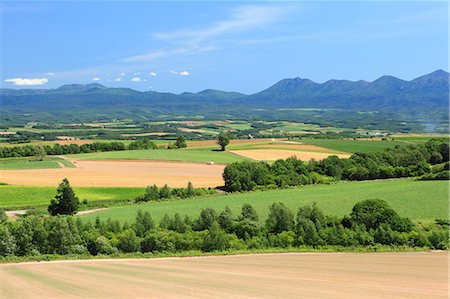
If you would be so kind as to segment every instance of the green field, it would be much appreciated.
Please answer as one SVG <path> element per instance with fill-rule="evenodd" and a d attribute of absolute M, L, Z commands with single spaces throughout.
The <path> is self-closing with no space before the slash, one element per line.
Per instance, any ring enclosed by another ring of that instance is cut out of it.
<path fill-rule="evenodd" d="M 0 159 L 0 170 L 10 170 L 33 169 L 44 169 L 57 168 L 61 168 L 62 166 L 71 168 L 75 167 L 71 162 L 57 157 L 46 157 L 42 160 L 38 160 L 33 157 L 28 157 L 24 158 L 12 158 Z"/>
<path fill-rule="evenodd" d="M 437 135 L 433 136 L 398 136 L 393 137 L 395 140 L 404 141 L 411 143 L 423 143 L 428 141 L 432 139 L 439 138 L 447 138 L 448 140 L 449 136 L 447 135 Z"/>
<path fill-rule="evenodd" d="M 166 214 L 172 215 L 178 213 L 192 217 L 197 217 L 202 208 L 212 207 L 219 211 L 223 210 L 228 205 L 236 216 L 244 203 L 250 203 L 258 212 L 261 219 L 265 219 L 268 211 L 268 206 L 274 202 L 283 202 L 293 211 L 302 206 L 317 202 L 319 207 L 331 215 L 342 216 L 351 212 L 351 209 L 356 202 L 371 198 L 378 198 L 386 200 L 401 216 L 405 216 L 417 221 L 430 222 L 437 218 L 448 218 L 448 193 L 449 189 L 448 182 L 442 181 L 386 180 L 382 181 L 346 182 L 330 185 L 309 186 L 301 188 L 243 193 L 220 196 L 216 196 L 173 201 L 148 203 L 137 205 L 113 207 L 106 211 L 88 215 L 82 217 L 87 220 L 93 220 L 98 216 L 104 219 L 108 218 L 132 221 L 139 209 L 149 211 L 157 222 Z"/>
<path fill-rule="evenodd" d="M 207 162 L 211 161 L 217 163 L 229 163 L 246 160 L 244 158 L 228 152 L 214 151 L 208 148 L 195 148 L 188 149 L 178 149 L 168 150 L 164 149 L 148 150 L 133 150 L 109 152 L 101 152 L 84 154 L 70 155 L 66 155 L 68 157 L 80 160 L 136 160 L 140 159 L 147 160 L 161 160 L 172 161 L 195 162 Z"/>
<path fill-rule="evenodd" d="M 333 139 L 302 139 L 299 141 L 305 144 L 309 144 L 323 147 L 342 152 L 352 153 L 361 152 L 382 152 L 385 148 L 389 147 L 393 147 L 397 145 L 405 145 L 405 142 L 387 140 L 389 141 L 373 140 L 355 140 Z"/>
<path fill-rule="evenodd" d="M 0 185 L 0 208 L 10 209 L 20 209 L 38 206 L 47 206 L 52 198 L 54 198 L 56 191 L 56 187 L 17 186 L 7 185 Z M 113 200 L 128 199 L 132 199 L 145 192 L 145 188 L 106 187 L 74 187 L 76 194 L 82 202 L 85 198 L 89 201 Z"/>

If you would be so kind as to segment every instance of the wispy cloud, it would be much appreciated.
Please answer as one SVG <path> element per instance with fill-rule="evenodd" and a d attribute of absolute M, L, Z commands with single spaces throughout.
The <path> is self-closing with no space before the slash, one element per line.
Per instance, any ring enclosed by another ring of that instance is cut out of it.
<path fill-rule="evenodd" d="M 55 73 L 51 72 L 50 72 L 48 73 L 46 74 L 50 76 L 55 76 Z"/>
<path fill-rule="evenodd" d="M 182 48 L 176 48 L 178 49 L 159 51 L 154 51 L 139 55 L 127 57 L 122 60 L 122 62 L 128 63 L 139 62 L 146 62 L 150 61 L 169 56 L 181 54 L 185 53 L 189 50 L 188 49 Z"/>
<path fill-rule="evenodd" d="M 150 72 L 149 75 L 154 77 L 158 75 L 157 74 L 156 72 Z"/>
<path fill-rule="evenodd" d="M 98 77 L 94 77 L 93 79 L 92 77 L 92 81 L 99 81 L 102 79 Z"/>
<path fill-rule="evenodd" d="M 238 33 L 244 31 L 253 29 L 276 22 L 283 16 L 292 11 L 293 5 L 248 5 L 235 8 L 227 19 L 215 23 L 207 27 L 196 29 L 159 33 L 152 34 L 155 38 L 171 43 L 176 47 L 162 50 L 154 50 L 146 53 L 124 58 L 122 62 L 128 63 L 145 62 L 167 57 L 184 54 L 203 52 L 218 49 L 219 47 L 213 44 L 215 40 L 224 35 Z"/>
<path fill-rule="evenodd" d="M 118 77 L 113 80 L 115 82 L 122 82 L 123 80 L 123 78 L 122 77 Z"/>
<path fill-rule="evenodd" d="M 11 83 L 14 85 L 21 86 L 25 86 L 42 85 L 47 83 L 49 79 L 45 78 L 38 78 L 34 79 L 24 78 L 10 78 L 12 79 L 7 79 L 3 81 L 7 83 Z"/>
<path fill-rule="evenodd" d="M 183 39 L 186 42 L 196 44 L 211 38 L 226 34 L 234 33 L 259 27 L 277 21 L 282 16 L 291 10 L 292 6 L 281 5 L 250 5 L 248 6 L 241 6 L 234 9 L 231 15 L 228 19 L 218 22 L 206 28 L 163 33 L 153 34 L 157 38 L 167 40 Z"/>

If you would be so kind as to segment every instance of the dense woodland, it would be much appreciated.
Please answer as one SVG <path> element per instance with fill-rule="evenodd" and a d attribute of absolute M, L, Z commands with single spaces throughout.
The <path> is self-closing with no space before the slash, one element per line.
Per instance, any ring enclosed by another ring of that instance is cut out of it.
<path fill-rule="evenodd" d="M 432 140 L 424 144 L 395 146 L 394 148 L 386 148 L 382 153 L 355 153 L 348 159 L 342 159 L 336 156 L 331 156 L 320 161 L 311 160 L 310 162 L 305 163 L 295 158 L 289 158 L 285 160 L 278 160 L 273 163 L 248 161 L 232 163 L 226 166 L 223 175 L 226 190 L 231 192 L 238 191 L 248 191 L 256 189 L 275 188 L 321 183 L 325 183 L 335 180 L 365 180 L 424 176 L 423 179 L 449 179 L 449 142 L 438 140 Z"/>
<path fill-rule="evenodd" d="M 123 223 L 116 220 L 101 221 L 98 217 L 95 223 L 85 222 L 80 219 L 69 216 L 41 217 L 31 216 L 8 222 L 4 214 L 0 218 L 0 256 L 6 257 L 17 256 L 38 256 L 42 254 L 66 255 L 70 254 L 91 255 L 112 255 L 122 253 L 165 253 L 172 253 L 195 250 L 204 252 L 252 249 L 289 248 L 303 246 L 318 248 L 325 246 L 341 246 L 362 247 L 382 245 L 425 247 L 436 249 L 447 249 L 449 245 L 449 237 L 448 222 L 438 220 L 436 224 L 422 225 L 412 223 L 409 219 L 401 217 L 382 200 L 373 199 L 360 202 L 355 205 L 350 215 L 341 218 L 325 215 L 316 205 L 300 207 L 295 215 L 281 203 L 274 203 L 270 206 L 267 219 L 261 219 L 253 207 L 248 204 L 243 205 L 240 215 L 232 215 L 231 210 L 227 208 L 219 212 L 211 208 L 203 209 L 197 219 L 190 219 L 179 214 L 164 216 L 159 223 L 155 223 L 149 213 L 138 211 L 134 223 Z"/>

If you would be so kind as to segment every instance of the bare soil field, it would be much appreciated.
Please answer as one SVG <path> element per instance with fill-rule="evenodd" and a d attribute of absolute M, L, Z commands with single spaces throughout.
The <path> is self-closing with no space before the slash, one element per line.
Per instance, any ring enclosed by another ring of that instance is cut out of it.
<path fill-rule="evenodd" d="M 67 145 L 74 144 L 78 145 L 91 144 L 95 141 L 91 140 L 87 140 L 71 139 L 65 139 L 63 140 L 56 140 L 52 143 L 56 143 L 62 145 Z"/>
<path fill-rule="evenodd" d="M 301 160 L 306 161 L 313 159 L 317 160 L 321 160 L 328 157 L 328 156 L 335 155 L 341 158 L 347 158 L 351 156 L 347 154 L 340 154 L 317 152 L 311 152 L 295 150 L 287 150 L 265 149 L 257 149 L 253 150 L 241 150 L 229 151 L 238 155 L 252 159 L 257 160 L 273 161 L 279 159 L 285 159 L 294 156 Z"/>
<path fill-rule="evenodd" d="M 74 161 L 76 168 L 40 169 L 14 170 L 4 170 L 0 172 L 0 181 L 14 185 L 43 186 L 56 186 L 64 178 L 68 178 L 70 182 L 73 186 L 84 187 L 143 187 L 153 184 L 160 186 L 167 184 L 171 187 L 186 187 L 189 181 L 193 182 L 194 187 L 212 187 L 223 185 L 222 173 L 225 165 L 208 165 L 205 163 L 189 163 L 146 161 L 132 160 L 134 161 L 122 161 L 118 160 L 110 161 L 78 161 Z"/>
<path fill-rule="evenodd" d="M 149 136 L 164 136 L 169 134 L 171 133 L 163 132 L 153 132 L 149 133 L 143 133 L 125 134 L 121 134 L 121 136 L 127 137 L 131 137 L 136 136 L 134 137 Z"/>
<path fill-rule="evenodd" d="M 279 149 L 296 150 L 300 151 L 304 150 L 305 151 L 310 151 L 328 153 L 333 153 L 337 151 L 335 151 L 327 148 L 314 145 L 294 143 L 283 142 L 277 143 L 266 144 L 262 146 L 266 149 L 272 149 L 270 148 Z"/>
<path fill-rule="evenodd" d="M 22 263 L 0 265 L 0 298 L 155 298 L 401 298 L 448 298 L 448 252 L 423 253 L 302 253 L 246 255 L 179 258 L 68 261 Z"/>
<path fill-rule="evenodd" d="M 183 128 L 179 128 L 179 130 L 183 132 L 194 133 L 203 133 L 220 134 L 216 132 L 203 129 L 199 129 Z"/>

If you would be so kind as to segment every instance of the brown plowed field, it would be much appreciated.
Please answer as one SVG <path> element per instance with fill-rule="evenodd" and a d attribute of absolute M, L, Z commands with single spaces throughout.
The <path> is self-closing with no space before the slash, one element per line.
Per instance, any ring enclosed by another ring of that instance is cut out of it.
<path fill-rule="evenodd" d="M 195 187 L 214 187 L 223 185 L 222 174 L 225 165 L 210 165 L 198 163 L 156 162 L 158 161 L 120 161 L 116 160 L 112 161 L 81 161 L 75 161 L 76 168 L 40 169 L 18 170 L 2 170 L 0 173 L 0 182 L 16 185 L 41 186 L 55 186 L 64 178 L 68 178 L 70 182 L 73 186 L 86 187 L 112 187 L 116 186 L 125 187 L 143 187 L 153 184 L 160 186 L 167 184 L 172 187 L 185 187 L 190 180 Z"/>
<path fill-rule="evenodd" d="M 438 253 L 306 253 L 217 256 L 190 258 L 135 259 L 38 262 L 0 265 L 0 298 L 191 298 L 378 298 L 448 298 L 448 255 L 445 251 Z"/>
<path fill-rule="evenodd" d="M 318 152 L 313 152 L 293 150 L 287 150 L 265 149 L 256 149 L 254 150 L 239 150 L 229 151 L 235 154 L 246 157 L 251 159 L 258 160 L 273 161 L 279 159 L 285 159 L 294 156 L 301 160 L 306 161 L 313 159 L 317 160 L 321 160 L 328 157 L 328 156 L 335 155 L 341 158 L 347 158 L 351 156 L 347 154 L 338 154 Z"/>

